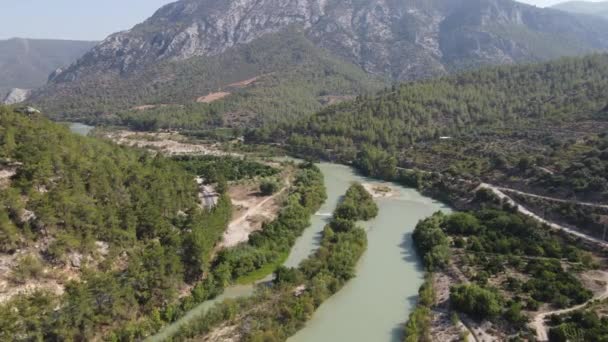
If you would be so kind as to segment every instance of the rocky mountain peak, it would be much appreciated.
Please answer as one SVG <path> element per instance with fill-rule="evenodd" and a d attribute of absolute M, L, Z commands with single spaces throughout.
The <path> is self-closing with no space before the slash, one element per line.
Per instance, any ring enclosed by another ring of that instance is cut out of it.
<path fill-rule="evenodd" d="M 199 56 L 217 56 L 236 46 L 247 44 L 265 35 L 283 30 L 291 26 L 299 27 L 318 45 L 363 67 L 366 71 L 399 79 L 410 79 L 445 72 L 446 68 L 444 56 L 454 56 L 454 49 L 459 50 L 453 43 L 473 38 L 485 61 L 500 63 L 516 60 L 530 53 L 533 48 L 514 42 L 500 42 L 500 34 L 492 31 L 498 27 L 515 27 L 518 31 L 534 29 L 530 34 L 560 33 L 564 24 L 588 40 L 592 39 L 585 30 L 585 24 L 563 13 L 553 13 L 509 0 L 437 0 L 431 1 L 361 0 L 182 0 L 162 7 L 149 19 L 130 30 L 113 34 L 86 55 L 82 62 L 54 78 L 58 82 L 76 80 L 85 69 L 109 70 L 125 75 L 162 61 L 180 61 Z M 457 40 L 442 45 L 442 36 Z M 487 52 L 484 47 L 486 40 L 492 45 Z M 603 44 L 608 46 L 605 38 Z"/>
<path fill-rule="evenodd" d="M 93 86 L 116 87 L 123 79 L 132 82 L 145 74 L 146 82 L 181 82 L 171 68 L 178 64 L 185 68 L 193 61 L 204 64 L 209 58 L 233 58 L 232 70 L 241 70 L 248 78 L 277 71 L 251 58 L 262 47 L 256 44 L 272 35 L 296 30 L 310 46 L 303 50 L 283 51 L 286 57 L 279 65 L 286 70 L 284 63 L 297 63 L 297 55 L 309 53 L 316 49 L 377 77 L 401 81 L 430 77 L 488 64 L 500 64 L 537 61 L 604 50 L 608 49 L 608 22 L 599 18 L 578 16 L 550 9 L 543 9 L 509 0 L 180 0 L 160 8 L 153 16 L 129 30 L 111 35 L 72 66 L 53 75 L 47 88 L 35 94 L 34 98 L 49 96 L 54 98 L 72 95 L 71 84 L 80 89 Z M 184 72 L 189 77 L 202 79 L 196 82 L 205 82 L 206 76 Z M 205 84 L 205 88 L 222 86 L 218 80 L 216 84 Z M 286 44 L 284 39 L 273 46 Z M 137 102 L 144 96 L 137 96 Z"/>

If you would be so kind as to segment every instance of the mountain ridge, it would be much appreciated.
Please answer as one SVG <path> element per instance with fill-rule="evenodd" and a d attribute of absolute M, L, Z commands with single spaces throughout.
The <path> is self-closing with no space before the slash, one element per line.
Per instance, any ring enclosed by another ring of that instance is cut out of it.
<path fill-rule="evenodd" d="M 240 80 L 279 70 L 267 70 L 260 61 L 250 64 L 251 54 L 246 48 L 256 49 L 259 41 L 271 35 L 296 29 L 311 49 L 299 53 L 316 55 L 321 50 L 349 65 L 364 71 L 371 76 L 397 81 L 405 81 L 442 75 L 487 64 L 506 64 L 542 60 L 608 49 L 608 38 L 602 33 L 608 31 L 608 22 L 592 17 L 583 17 L 549 9 L 542 9 L 508 0 L 436 0 L 432 1 L 356 0 L 343 1 L 329 0 L 294 0 L 287 2 L 276 0 L 182 0 L 164 6 L 148 19 L 130 30 L 113 34 L 64 71 L 53 76 L 47 86 L 33 95 L 33 100 L 44 104 L 52 101 L 51 112 L 66 113 L 76 110 L 92 113 L 107 113 L 124 107 L 94 104 L 114 102 L 112 90 L 143 76 L 148 84 L 171 80 L 175 85 L 165 82 L 163 86 L 177 88 L 220 88 L 230 83 L 210 80 L 193 69 L 188 72 L 189 84 L 169 73 L 158 72 L 160 65 L 174 65 L 179 69 L 188 64 L 204 64 L 206 59 L 242 60 L 232 65 L 236 69 L 255 64 L 258 68 Z M 160 103 L 161 99 L 151 92 L 135 88 L 131 94 L 118 94 L 128 107 Z M 293 58 L 281 65 L 282 71 L 297 67 L 298 55 L 286 50 Z M 68 96 L 77 92 L 86 99 L 75 102 Z M 203 93 L 180 103 L 191 103 Z M 81 108 L 82 101 L 90 104 Z"/>

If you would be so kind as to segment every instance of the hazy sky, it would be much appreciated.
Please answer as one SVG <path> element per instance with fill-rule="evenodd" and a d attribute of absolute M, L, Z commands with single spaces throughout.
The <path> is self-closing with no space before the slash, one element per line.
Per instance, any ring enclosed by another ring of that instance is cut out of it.
<path fill-rule="evenodd" d="M 0 0 L 0 39 L 15 37 L 38 38 L 76 39 L 87 40 L 101 40 L 111 33 L 130 28 L 148 17 L 161 6 L 175 0 Z M 548 6 L 564 0 L 522 0 L 526 2 L 540 6 Z"/>
<path fill-rule="evenodd" d="M 36 38 L 47 38 L 93 40 L 101 40 L 113 32 L 128 29 L 152 15 L 161 6 L 175 0 L 0 0 L 0 39 L 15 37 Z"/>

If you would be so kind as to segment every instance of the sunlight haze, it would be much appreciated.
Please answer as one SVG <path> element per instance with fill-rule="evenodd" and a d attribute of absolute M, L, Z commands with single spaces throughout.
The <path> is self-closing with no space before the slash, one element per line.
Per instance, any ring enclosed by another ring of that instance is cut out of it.
<path fill-rule="evenodd" d="M 128 29 L 152 15 L 157 9 L 174 0 L 131 0 L 127 1 L 111 0 L 102 1 L 60 0 L 50 2 L 45 0 L 22 0 L 18 1 L 11 1 L 7 4 L 3 4 L 0 14 L 0 40 L 14 37 L 31 38 L 46 38 L 84 40 L 102 40 L 110 34 L 119 31 Z M 523 2 L 539 6 L 550 6 L 563 1 L 557 0 L 527 0 Z M 28 25 L 23 25 L 23 18 L 28 18 Z"/>

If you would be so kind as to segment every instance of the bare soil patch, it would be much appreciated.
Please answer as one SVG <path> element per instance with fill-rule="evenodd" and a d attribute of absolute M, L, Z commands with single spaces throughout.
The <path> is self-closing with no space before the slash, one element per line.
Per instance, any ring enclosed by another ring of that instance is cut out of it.
<path fill-rule="evenodd" d="M 277 217 L 280 207 L 278 199 L 280 195 L 286 191 L 287 187 L 272 196 L 261 196 L 259 193 L 259 183 L 251 183 L 244 185 L 238 185 L 231 187 L 228 193 L 233 203 L 233 216 L 232 220 L 224 234 L 220 248 L 226 248 L 235 246 L 243 242 L 248 241 L 250 235 L 254 232 L 262 229 L 264 224 L 273 220 Z"/>
<path fill-rule="evenodd" d="M 260 76 L 258 76 L 245 80 L 233 83 L 228 85 L 228 87 L 233 87 L 240 88 L 248 86 L 252 84 L 260 78 Z"/>
<path fill-rule="evenodd" d="M 590 271 L 582 274 L 581 276 L 581 280 L 588 288 L 594 292 L 594 297 L 590 300 L 584 303 L 568 308 L 550 311 L 542 310 L 534 316 L 530 325 L 531 329 L 536 330 L 536 337 L 537 341 L 548 341 L 548 330 L 544 320 L 551 315 L 562 315 L 584 308 L 589 303 L 595 301 L 602 301 L 608 299 L 608 272 L 604 271 Z"/>
<path fill-rule="evenodd" d="M 108 243 L 100 241 L 95 242 L 97 249 L 87 256 L 76 252 L 68 253 L 63 261 L 56 264 L 45 262 L 42 256 L 52 243 L 53 238 L 46 238 L 41 241 L 19 250 L 12 254 L 0 254 L 0 305 L 16 296 L 30 294 L 37 291 L 45 291 L 59 296 L 64 293 L 66 284 L 71 281 L 79 281 L 84 268 L 96 270 L 100 263 L 105 259 L 109 252 L 109 247 Z M 21 262 L 26 257 L 33 258 L 40 261 L 39 268 L 34 272 L 31 267 L 28 275 L 17 271 Z"/>
<path fill-rule="evenodd" d="M 168 104 L 160 104 L 158 105 L 143 105 L 132 107 L 132 110 L 143 111 L 159 108 L 166 107 L 170 105 Z"/>
<path fill-rule="evenodd" d="M 431 329 L 431 339 L 434 341 L 458 341 L 461 333 L 467 327 L 452 324 L 451 313 L 449 309 L 450 286 L 454 281 L 451 276 L 443 272 L 439 272 L 434 275 L 433 280 L 433 285 L 435 293 L 435 305 L 432 310 Z"/>
<path fill-rule="evenodd" d="M 212 155 L 216 156 L 235 155 L 224 152 L 219 149 L 219 145 L 215 144 L 199 144 L 190 142 L 184 137 L 177 133 L 142 133 L 122 130 L 114 132 L 107 133 L 106 137 L 121 145 L 148 149 L 152 151 L 170 155 Z"/>
<path fill-rule="evenodd" d="M 194 339 L 193 341 L 210 342 L 235 342 L 240 340 L 241 335 L 238 331 L 238 326 L 234 325 L 226 325 L 218 328 L 212 331 L 212 332 L 201 338 Z"/>
<path fill-rule="evenodd" d="M 391 186 L 386 184 L 374 183 L 362 183 L 363 187 L 375 198 L 390 198 L 396 197 L 400 194 L 395 188 Z"/>
<path fill-rule="evenodd" d="M 319 101 L 322 105 L 326 105 L 327 106 L 336 104 L 355 99 L 355 96 L 349 95 L 329 95 L 327 96 L 323 96 L 319 97 Z"/>
<path fill-rule="evenodd" d="M 201 103 L 211 103 L 215 101 L 219 100 L 228 96 L 232 94 L 229 92 L 220 91 L 220 92 L 211 93 L 207 95 L 203 96 L 200 97 L 196 99 L 196 102 Z"/>
<path fill-rule="evenodd" d="M 10 185 L 10 179 L 15 175 L 17 171 L 16 168 L 7 168 L 5 169 L 0 169 L 0 189 L 6 187 Z"/>

